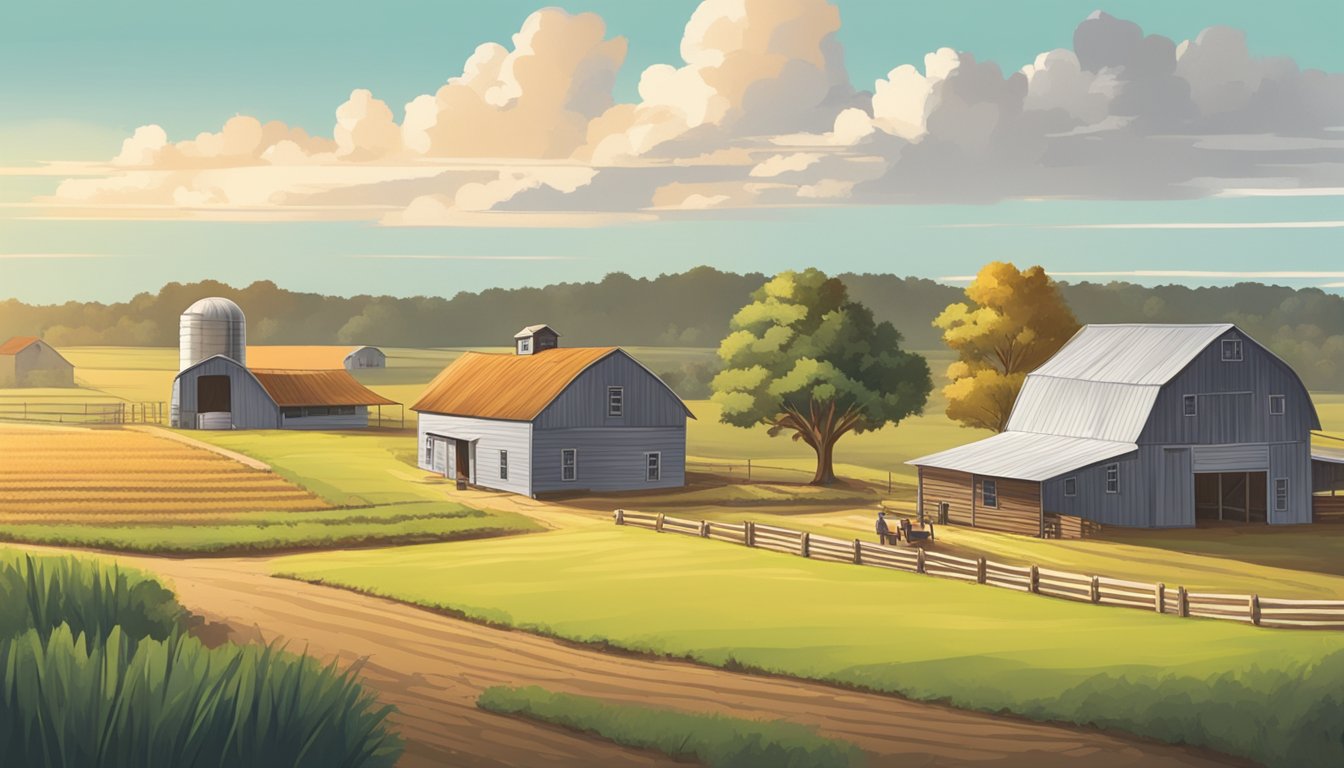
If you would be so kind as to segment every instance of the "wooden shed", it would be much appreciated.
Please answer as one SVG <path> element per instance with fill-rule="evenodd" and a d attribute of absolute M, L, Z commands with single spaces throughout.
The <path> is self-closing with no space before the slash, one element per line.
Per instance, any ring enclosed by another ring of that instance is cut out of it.
<path fill-rule="evenodd" d="M 0 345 L 0 388 L 17 387 L 74 387 L 74 366 L 54 348 L 37 337 L 13 337 Z"/>
<path fill-rule="evenodd" d="M 1056 515 L 1068 515 L 1106 525 L 1149 528 L 1193 526 L 1202 521 L 1283 524 L 1312 522 L 1311 432 L 1321 426 L 1305 385 L 1287 364 L 1232 325 L 1131 325 L 1088 325 L 1027 379 L 1016 401 L 1005 432 L 981 441 L 910 461 L 920 469 L 919 504 L 923 513 L 936 518 L 945 508 L 949 522 L 1041 536 Z"/>
<path fill-rule="evenodd" d="M 620 348 L 558 348 L 558 335 L 545 324 L 525 328 L 515 338 L 514 354 L 466 353 L 440 373 L 416 403 L 421 468 L 473 484 L 531 496 L 552 492 L 640 490 L 684 485 L 686 418 L 695 418 L 681 400 L 659 378 Z"/>

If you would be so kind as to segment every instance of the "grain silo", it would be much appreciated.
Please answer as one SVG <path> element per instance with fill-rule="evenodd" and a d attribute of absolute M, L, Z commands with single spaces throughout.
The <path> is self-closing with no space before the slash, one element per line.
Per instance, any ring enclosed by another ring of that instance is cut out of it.
<path fill-rule="evenodd" d="M 216 355 L 222 355 L 246 366 L 246 327 L 244 314 L 238 305 L 226 298 L 213 297 L 198 300 L 182 314 L 180 320 L 180 371 Z"/>

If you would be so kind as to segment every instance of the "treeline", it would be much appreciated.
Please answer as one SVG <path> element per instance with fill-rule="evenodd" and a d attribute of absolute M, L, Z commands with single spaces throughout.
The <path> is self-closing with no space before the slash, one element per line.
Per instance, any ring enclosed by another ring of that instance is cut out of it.
<path fill-rule="evenodd" d="M 56 346 L 120 345 L 131 346 L 175 346 L 180 312 L 202 296 L 219 295 L 234 299 L 247 313 L 250 344 L 362 344 L 413 347 L 498 346 L 510 344 L 513 332 L 527 324 L 545 321 L 558 327 L 566 345 L 715 346 L 727 331 L 729 320 L 767 276 L 756 273 L 739 275 L 703 266 L 683 273 L 640 279 L 616 272 L 596 282 L 554 284 L 540 288 L 494 289 L 445 297 L 329 296 L 284 290 L 270 282 L 258 282 L 241 289 L 211 281 L 190 284 L 170 283 L 154 294 L 142 293 L 123 303 L 74 302 L 36 307 L 13 300 L 0 302 L 0 339 L 13 335 L 40 335 Z M 1249 282 L 1227 287 L 1142 286 L 1120 282 L 1104 283 L 1063 284 L 1063 294 L 1081 322 L 1236 323 L 1295 367 L 1314 390 L 1344 390 L 1344 297 L 1313 288 L 1295 289 Z M 913 349 L 938 349 L 942 343 L 931 321 L 946 305 L 962 299 L 961 289 L 924 279 L 883 274 L 841 275 L 854 298 L 872 308 L 878 319 L 892 321 Z M 694 371 L 687 378 L 703 379 L 703 371 Z"/>

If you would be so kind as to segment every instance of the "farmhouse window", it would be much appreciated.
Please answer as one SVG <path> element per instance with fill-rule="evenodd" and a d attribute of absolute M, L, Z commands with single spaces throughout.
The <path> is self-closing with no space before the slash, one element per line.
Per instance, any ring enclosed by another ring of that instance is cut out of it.
<path fill-rule="evenodd" d="M 1221 345 L 1221 361 L 1238 362 L 1243 360 L 1242 340 L 1238 339 L 1224 339 Z"/>
<path fill-rule="evenodd" d="M 286 407 L 282 409 L 282 415 L 286 418 L 301 418 L 303 415 L 303 409 L 300 407 Z"/>
<path fill-rule="evenodd" d="M 561 480 L 567 482 L 577 480 L 577 449 L 562 449 L 562 471 Z"/>
<path fill-rule="evenodd" d="M 523 339 L 519 341 L 519 352 L 526 353 L 530 352 L 531 346 L 531 341 L 528 339 Z"/>
<path fill-rule="evenodd" d="M 435 441 L 432 436 L 427 436 L 425 440 L 425 464 L 429 466 L 433 466 L 434 456 L 434 447 Z"/>
<path fill-rule="evenodd" d="M 1077 486 L 1077 481 L 1076 477 L 1070 477 L 1065 479 L 1064 484 L 1064 495 L 1067 497 L 1072 497 L 1076 496 Z"/>
<path fill-rule="evenodd" d="M 617 386 L 611 386 L 607 390 L 608 417 L 623 417 L 624 391 L 623 387 Z"/>
<path fill-rule="evenodd" d="M 1119 494 L 1119 464 L 1111 464 L 1106 466 L 1106 493 L 1111 494 Z"/>
<path fill-rule="evenodd" d="M 499 453 L 499 476 L 501 480 L 508 480 L 508 452 L 502 449 Z"/>
<path fill-rule="evenodd" d="M 1183 395 L 1183 412 L 1186 417 L 1192 417 L 1197 415 L 1197 395 Z"/>
<path fill-rule="evenodd" d="M 1270 415 L 1284 415 L 1286 410 L 1286 396 L 1282 395 L 1269 395 L 1269 411 Z"/>
<path fill-rule="evenodd" d="M 646 482 L 655 482 L 660 480 L 661 470 L 661 452 L 651 452 L 645 454 L 646 464 Z"/>
<path fill-rule="evenodd" d="M 1288 507 L 1288 498 L 1289 480 L 1286 478 L 1276 478 L 1274 489 L 1274 510 L 1280 512 L 1287 511 Z"/>
<path fill-rule="evenodd" d="M 997 484 L 995 480 L 982 480 L 982 489 L 983 505 L 988 508 L 998 508 Z"/>

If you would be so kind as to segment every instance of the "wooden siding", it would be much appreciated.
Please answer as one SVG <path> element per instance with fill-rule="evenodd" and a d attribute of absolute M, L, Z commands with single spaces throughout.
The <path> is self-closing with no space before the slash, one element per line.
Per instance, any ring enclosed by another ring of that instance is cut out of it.
<path fill-rule="evenodd" d="M 1294 371 L 1266 350 L 1232 329 L 1210 345 L 1161 390 L 1139 439 L 1139 443 L 1181 444 L 1308 442 L 1311 429 L 1316 426 L 1309 394 Z M 1242 339 L 1243 360 L 1239 362 L 1222 362 L 1221 341 L 1229 338 Z M 1285 395 L 1285 414 L 1270 415 L 1269 395 Z M 1197 395 L 1197 412 L 1195 416 L 1184 416 L 1184 395 Z"/>
<path fill-rule="evenodd" d="M 633 491 L 661 488 L 682 487 L 685 483 L 685 446 L 686 434 L 684 425 L 646 428 L 624 427 L 607 427 L 546 430 L 537 429 L 533 433 L 532 457 L 534 493 L 582 491 Z M 561 450 L 570 448 L 577 449 L 577 477 L 573 482 L 561 481 Z M 649 452 L 661 452 L 661 476 L 658 482 L 647 481 L 645 475 L 645 455 Z"/>
<path fill-rule="evenodd" d="M 1268 508 L 1268 520 L 1270 524 L 1299 524 L 1312 522 L 1312 471 L 1309 444 L 1286 443 L 1269 446 Z M 1288 510 L 1276 510 L 1274 505 L 1275 495 L 1275 482 L 1276 478 L 1285 478 L 1289 480 Z"/>
<path fill-rule="evenodd" d="M 429 463 L 426 453 L 426 436 L 432 434 L 459 439 L 480 438 L 476 443 L 472 481 L 474 485 L 526 495 L 532 495 L 530 449 L 532 428 L 530 423 L 460 417 L 421 413 L 418 420 L 418 444 L 419 466 L 429 471 L 436 471 Z M 499 453 L 502 449 L 507 451 L 509 460 L 508 479 L 499 479 Z M 454 445 L 450 440 L 446 466 L 448 477 L 454 476 L 456 470 Z"/>
<path fill-rule="evenodd" d="M 642 366 L 624 353 L 617 353 L 606 357 L 587 368 L 542 411 L 535 421 L 539 430 L 606 427 L 627 428 L 664 427 L 685 427 L 686 413 L 683 403 L 664 384 Z M 608 387 L 618 386 L 624 389 L 623 416 L 608 417 Z"/>
<path fill-rule="evenodd" d="M 1042 530 L 1042 508 L 1041 483 L 1037 482 L 975 475 L 974 480 L 974 504 L 973 525 L 978 528 L 1039 537 Z M 998 499 L 997 507 L 986 506 L 983 491 L 986 480 L 995 482 Z"/>
<path fill-rule="evenodd" d="M 1102 524 L 1135 527 L 1149 527 L 1153 525 L 1152 508 L 1155 499 L 1156 473 L 1147 470 L 1161 460 L 1161 446 L 1152 446 L 1109 460 L 1103 461 L 1046 481 L 1042 483 L 1042 499 L 1045 513 L 1076 516 Z M 1106 467 L 1111 464 L 1119 464 L 1119 493 L 1106 493 Z M 1065 482 L 1068 477 L 1076 479 L 1076 496 L 1064 496 Z M 1193 508 L 1189 514 L 1193 525 Z"/>
<path fill-rule="evenodd" d="M 1344 492 L 1344 464 L 1332 462 L 1312 460 L 1312 488 L 1315 493 L 1329 492 L 1333 490 L 1337 492 Z"/>
<path fill-rule="evenodd" d="M 919 467 L 920 501 L 924 518 L 930 520 L 938 520 L 939 503 L 949 504 L 948 522 L 956 524 L 971 525 L 974 505 L 971 475 L 967 473 L 930 467 Z"/>
<path fill-rule="evenodd" d="M 279 408 L 260 384 L 247 369 L 235 361 L 219 356 L 207 360 L 194 366 L 179 374 L 174 383 L 170 416 L 172 425 L 186 429 L 195 429 L 197 409 L 197 379 L 202 376 L 219 375 L 227 376 L 230 380 L 232 422 L 235 429 L 274 429 L 280 427 L 280 415 Z"/>

